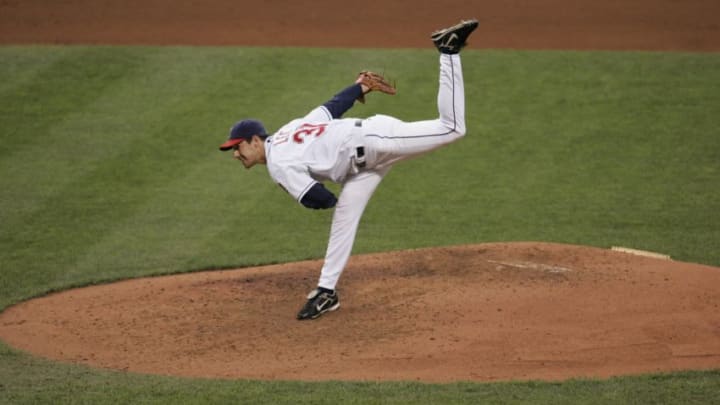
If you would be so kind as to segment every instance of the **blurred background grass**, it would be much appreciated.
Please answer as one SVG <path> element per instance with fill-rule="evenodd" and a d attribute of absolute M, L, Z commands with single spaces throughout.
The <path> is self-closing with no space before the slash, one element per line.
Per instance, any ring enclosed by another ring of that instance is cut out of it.
<path fill-rule="evenodd" d="M 131 277 L 319 258 L 323 256 L 332 212 L 305 210 L 270 181 L 264 166 L 248 171 L 217 149 L 233 122 L 246 117 L 260 118 L 271 131 L 310 110 L 353 81 L 359 69 L 379 70 L 398 82 L 398 96 L 371 94 L 366 105 L 357 105 L 346 116 L 363 117 L 381 112 L 409 121 L 436 117 L 437 63 L 436 51 L 152 47 L 0 47 L 0 215 L 0 308 L 50 291 Z M 714 54 L 585 52 L 469 51 L 463 53 L 466 88 L 468 135 L 458 143 L 393 168 L 373 198 L 361 223 L 355 253 L 493 241 L 538 240 L 598 246 L 624 245 L 666 253 L 678 259 L 720 265 L 720 56 Z M 62 385 L 76 373 L 93 376 L 121 394 L 99 395 L 107 402 L 118 402 L 129 390 L 112 375 L 32 359 L 0 344 L 0 389 L 22 402 L 36 398 L 44 377 Z M 149 390 L 175 384 L 171 379 L 151 379 Z M 710 375 L 708 389 L 718 387 L 718 375 L 699 373 L 685 378 Z M 207 382 L 191 382 L 196 387 L 216 386 Z"/>

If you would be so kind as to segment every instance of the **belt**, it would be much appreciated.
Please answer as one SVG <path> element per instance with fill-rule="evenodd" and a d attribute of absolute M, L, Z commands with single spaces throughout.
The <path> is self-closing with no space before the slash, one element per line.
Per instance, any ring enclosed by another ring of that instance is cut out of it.
<path fill-rule="evenodd" d="M 365 154 L 365 150 L 363 146 L 360 146 L 356 148 L 356 159 L 355 161 L 358 168 L 364 168 L 366 165 Z"/>
<path fill-rule="evenodd" d="M 366 165 L 365 155 L 365 151 L 364 146 L 360 146 L 356 148 L 356 157 L 355 162 L 357 167 L 360 168 L 364 168 Z M 362 127 L 362 120 L 357 120 L 355 123 L 355 127 Z"/>

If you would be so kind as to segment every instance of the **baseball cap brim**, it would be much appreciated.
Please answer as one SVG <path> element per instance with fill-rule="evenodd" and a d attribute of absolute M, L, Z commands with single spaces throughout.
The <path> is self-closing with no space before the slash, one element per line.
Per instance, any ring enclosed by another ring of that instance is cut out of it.
<path fill-rule="evenodd" d="M 222 151 L 226 151 L 230 149 L 234 146 L 246 140 L 244 138 L 240 138 L 238 139 L 231 139 L 222 144 L 219 148 Z"/>

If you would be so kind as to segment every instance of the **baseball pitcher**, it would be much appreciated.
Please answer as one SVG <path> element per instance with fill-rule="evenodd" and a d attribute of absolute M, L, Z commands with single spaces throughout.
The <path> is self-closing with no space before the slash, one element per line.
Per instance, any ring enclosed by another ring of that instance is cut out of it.
<path fill-rule="evenodd" d="M 326 312 L 338 309 L 340 304 L 336 286 L 350 256 L 360 219 L 371 196 L 383 178 L 395 163 L 414 157 L 455 141 L 464 136 L 466 130 L 463 76 L 459 52 L 466 44 L 466 40 L 478 25 L 477 20 L 469 20 L 431 34 L 431 38 L 440 53 L 439 62 L 438 118 L 424 121 L 404 122 L 388 115 L 376 115 L 365 119 L 341 118 L 353 105 L 356 100 L 364 102 L 364 95 L 373 90 L 395 95 L 395 88 L 380 75 L 370 72 L 361 72 L 355 83 L 336 94 L 333 98 L 302 117 L 289 122 L 272 134 L 268 134 L 261 121 L 246 119 L 238 122 L 231 128 L 229 139 L 219 147 L 221 151 L 233 150 L 233 157 L 238 160 L 248 169 L 258 164 L 265 164 L 272 180 L 303 206 L 313 209 L 335 208 L 326 255 L 317 286 L 309 295 L 297 318 L 301 320 L 314 319 Z M 338 198 L 322 184 L 325 180 L 341 184 L 342 189 Z"/>

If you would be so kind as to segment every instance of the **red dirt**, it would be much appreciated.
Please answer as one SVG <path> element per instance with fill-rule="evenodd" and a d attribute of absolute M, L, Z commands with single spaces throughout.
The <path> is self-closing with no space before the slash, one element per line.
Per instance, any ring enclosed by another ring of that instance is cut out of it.
<path fill-rule="evenodd" d="M 672 370 L 720 367 L 720 268 L 641 257 L 601 249 L 544 243 L 500 243 L 354 256 L 341 281 L 342 309 L 313 322 L 298 322 L 293 317 L 319 274 L 319 261 L 135 280 L 63 292 L 16 305 L 0 313 L 0 336 L 7 344 L 51 359 L 138 372 L 203 377 L 320 380 L 331 379 L 454 381 L 458 380 L 553 379 L 606 376 Z M 268 46 L 427 47 L 429 31 L 464 17 L 479 17 L 481 24 L 470 48 L 577 49 L 720 51 L 720 2 L 709 0 L 570 1 L 564 0 L 498 2 L 482 1 L 370 1 L 352 11 L 334 1 L 318 0 L 310 10 L 303 2 L 186 1 L 134 0 L 124 2 L 0 0 L 0 43 L 245 45 Z"/>
<path fill-rule="evenodd" d="M 334 0 L 318 0 L 311 2 L 272 0 L 259 1 L 225 0 L 198 1 L 184 0 L 136 0 L 114 1 L 72 0 L 50 2 L 43 0 L 0 0 L 0 43 L 125 44 L 153 44 L 283 46 L 323 46 L 387 48 L 404 47 L 428 47 L 428 32 L 463 18 L 476 17 L 482 22 L 473 38 L 472 48 L 662 50 L 720 51 L 720 3 L 716 0 L 542 0 L 491 1 L 443 0 L 369 0 L 354 5 Z"/>
<path fill-rule="evenodd" d="M 315 321 L 298 322 L 293 317 L 304 301 L 303 293 L 317 277 L 320 261 L 134 280 L 62 292 L 11 307 L 0 316 L 0 335 L 8 344 L 48 358 L 134 372 L 201 377 L 320 380 L 416 380 L 436 382 L 467 380 L 546 379 L 607 376 L 669 370 L 717 368 L 720 363 L 720 268 L 642 257 L 602 249 L 543 243 L 499 243 L 354 256 L 345 273 L 341 291 L 342 308 Z"/>

